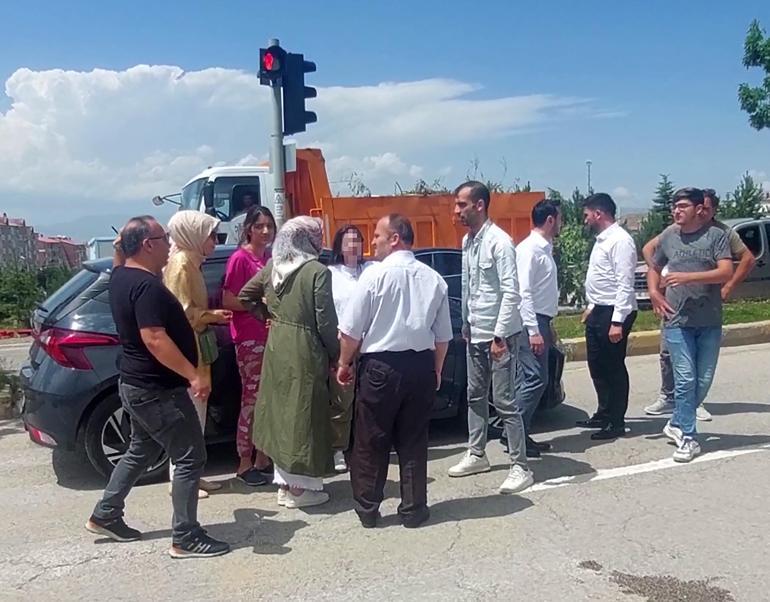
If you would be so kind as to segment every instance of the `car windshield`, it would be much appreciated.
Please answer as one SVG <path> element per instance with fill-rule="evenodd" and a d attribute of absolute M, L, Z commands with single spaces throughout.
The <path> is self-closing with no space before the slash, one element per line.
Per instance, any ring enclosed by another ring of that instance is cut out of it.
<path fill-rule="evenodd" d="M 187 209 L 200 210 L 200 197 L 201 191 L 206 181 L 205 178 L 201 178 L 190 183 L 182 189 L 181 200 L 181 209 Z"/>

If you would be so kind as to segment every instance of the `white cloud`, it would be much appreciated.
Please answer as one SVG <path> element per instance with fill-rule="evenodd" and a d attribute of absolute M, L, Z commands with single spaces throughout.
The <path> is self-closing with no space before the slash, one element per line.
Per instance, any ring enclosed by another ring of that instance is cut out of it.
<path fill-rule="evenodd" d="M 618 186 L 611 190 L 611 194 L 614 200 L 621 203 L 634 199 L 633 193 L 627 188 L 623 186 Z"/>
<path fill-rule="evenodd" d="M 5 91 L 12 104 L 0 117 L 0 199 L 23 193 L 25 197 L 46 199 L 58 194 L 108 203 L 145 200 L 158 193 L 176 192 L 195 172 L 215 163 L 257 163 L 267 158 L 270 109 L 269 91 L 250 73 L 220 68 L 189 72 L 175 66 L 138 65 L 123 71 L 95 70 L 88 72 L 18 69 L 6 82 Z M 480 87 L 456 80 L 433 79 L 411 82 L 389 82 L 371 86 L 318 88 L 318 98 L 310 102 L 320 118 L 307 134 L 296 136 L 299 146 L 320 146 L 326 155 L 331 181 L 358 172 L 373 192 L 391 192 L 395 181 L 408 184 L 427 173 L 426 158 L 471 142 L 510 135 L 557 121 L 601 115 L 591 100 L 539 94 L 493 98 L 477 98 Z M 452 169 L 443 156 L 432 168 L 448 175 Z"/>

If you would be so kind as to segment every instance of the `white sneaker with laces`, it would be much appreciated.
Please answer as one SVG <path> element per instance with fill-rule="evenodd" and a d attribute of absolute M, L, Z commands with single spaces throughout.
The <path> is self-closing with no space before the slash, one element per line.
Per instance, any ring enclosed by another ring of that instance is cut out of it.
<path fill-rule="evenodd" d="M 712 415 L 702 404 L 696 408 L 696 420 L 707 422 L 712 420 Z"/>
<path fill-rule="evenodd" d="M 478 456 L 468 450 L 459 462 L 453 466 L 449 468 L 448 473 L 449 477 L 459 477 L 482 473 L 491 471 L 491 467 L 486 455 Z"/>
<path fill-rule="evenodd" d="M 339 450 L 334 452 L 334 468 L 337 473 L 342 473 L 347 472 L 348 468 L 344 455 L 343 451 Z"/>
<path fill-rule="evenodd" d="M 692 461 L 695 457 L 701 453 L 701 449 L 698 443 L 690 437 L 685 437 L 682 443 L 673 454 L 673 461 L 684 463 Z"/>
<path fill-rule="evenodd" d="M 321 505 L 329 501 L 330 497 L 328 493 L 321 491 L 304 490 L 301 494 L 297 496 L 291 493 L 292 492 L 287 490 L 285 506 L 287 508 L 301 508 Z"/>
<path fill-rule="evenodd" d="M 644 408 L 645 413 L 649 415 L 654 415 L 654 416 L 673 413 L 674 407 L 674 402 L 666 399 L 666 397 L 661 395 L 654 403 Z"/>
<path fill-rule="evenodd" d="M 518 465 L 515 465 L 510 468 L 509 473 L 499 489 L 500 494 L 513 494 L 521 492 L 529 488 L 534 482 L 533 471 L 525 469 Z"/>
<path fill-rule="evenodd" d="M 670 419 L 665 426 L 663 430 L 663 434 L 675 443 L 678 447 L 681 446 L 684 437 L 682 432 L 680 428 L 672 425 Z"/>

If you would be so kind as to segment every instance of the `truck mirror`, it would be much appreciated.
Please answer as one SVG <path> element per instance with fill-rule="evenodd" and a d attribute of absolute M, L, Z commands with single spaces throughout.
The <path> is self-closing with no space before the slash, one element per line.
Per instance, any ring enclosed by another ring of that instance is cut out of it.
<path fill-rule="evenodd" d="M 152 199 L 152 203 L 154 206 L 158 206 L 158 207 L 164 204 L 164 199 L 160 196 L 154 196 Z"/>

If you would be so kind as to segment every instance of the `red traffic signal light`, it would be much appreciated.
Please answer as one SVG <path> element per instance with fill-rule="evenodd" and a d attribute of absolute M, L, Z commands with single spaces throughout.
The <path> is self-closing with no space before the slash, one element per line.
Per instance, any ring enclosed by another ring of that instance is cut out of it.
<path fill-rule="evenodd" d="M 262 68 L 266 71 L 273 71 L 278 68 L 278 61 L 272 53 L 268 51 L 264 55 L 262 63 Z"/>
<path fill-rule="evenodd" d="M 270 85 L 277 81 L 281 76 L 283 72 L 286 53 L 280 46 L 275 45 L 267 48 L 260 48 L 260 66 L 259 75 L 261 84 Z"/>

